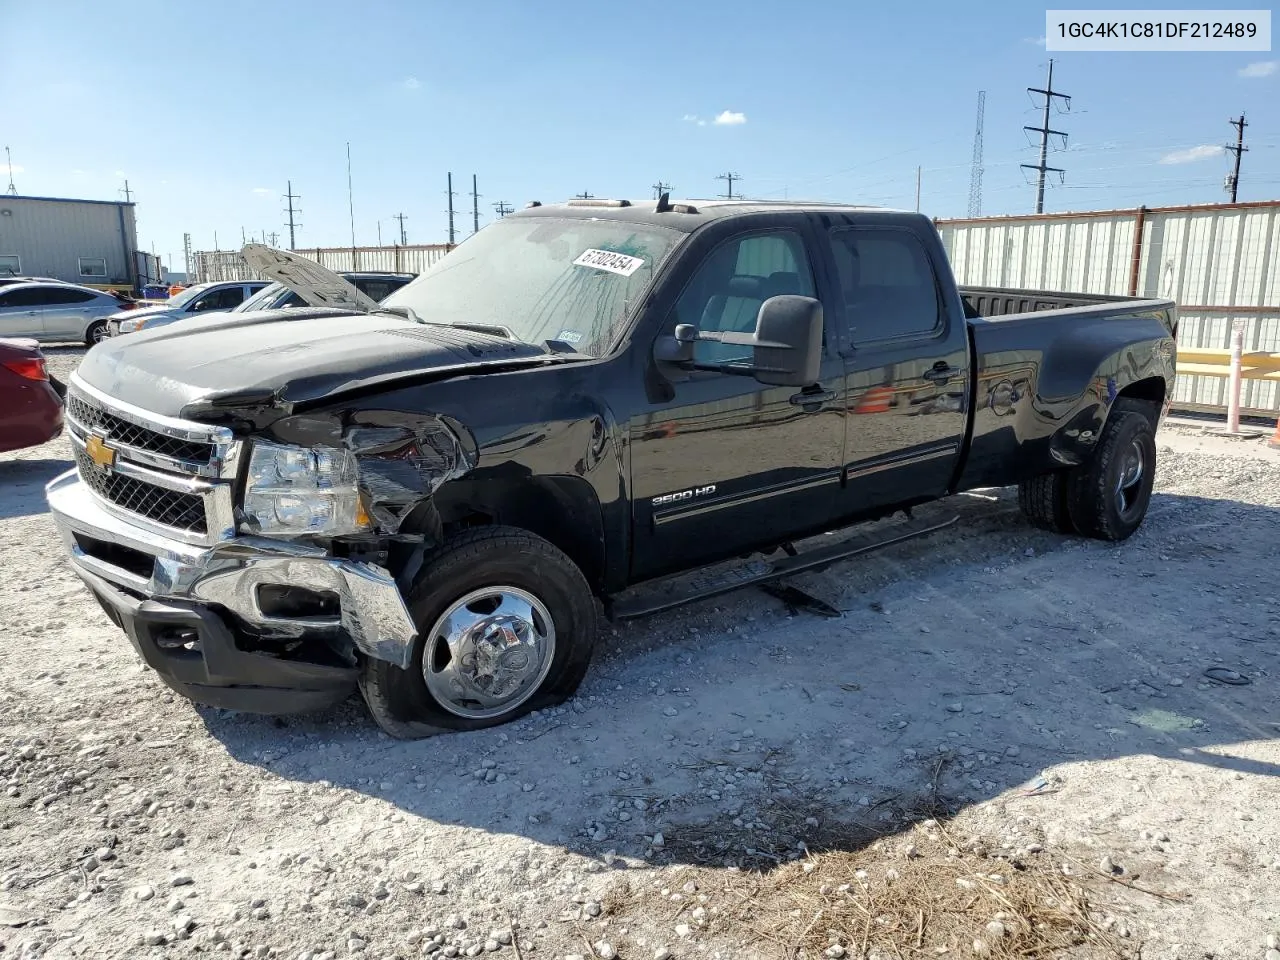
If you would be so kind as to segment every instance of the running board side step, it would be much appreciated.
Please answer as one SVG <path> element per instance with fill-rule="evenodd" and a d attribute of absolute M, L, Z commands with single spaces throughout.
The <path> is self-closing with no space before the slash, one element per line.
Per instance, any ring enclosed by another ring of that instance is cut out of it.
<path fill-rule="evenodd" d="M 960 517 L 953 516 L 944 520 L 910 520 L 873 533 L 851 536 L 837 542 L 773 560 L 763 559 L 752 561 L 724 572 L 689 576 L 682 574 L 646 582 L 624 591 L 606 602 L 606 613 L 610 620 L 623 620 L 648 615 L 719 595 L 744 587 L 764 583 L 801 572 L 819 570 L 836 562 L 940 531 L 956 523 Z"/>

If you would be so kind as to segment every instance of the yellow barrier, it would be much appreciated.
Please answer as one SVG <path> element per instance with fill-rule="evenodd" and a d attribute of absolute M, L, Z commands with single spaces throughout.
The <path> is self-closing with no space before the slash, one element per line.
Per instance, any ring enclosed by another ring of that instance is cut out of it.
<path fill-rule="evenodd" d="M 1231 349 L 1189 348 L 1179 346 L 1176 367 L 1178 375 L 1187 375 L 1231 377 Z M 1241 354 L 1240 378 L 1268 381 L 1280 381 L 1280 353 L 1250 352 Z"/>

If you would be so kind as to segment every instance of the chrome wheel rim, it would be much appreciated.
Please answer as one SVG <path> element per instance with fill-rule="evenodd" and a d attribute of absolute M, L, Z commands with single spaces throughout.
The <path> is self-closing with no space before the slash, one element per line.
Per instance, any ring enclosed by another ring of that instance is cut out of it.
<path fill-rule="evenodd" d="M 548 674 L 555 654 L 555 627 L 548 609 L 538 598 L 521 589 L 509 586 L 492 586 L 470 592 L 449 606 L 427 633 L 421 669 L 428 690 L 443 709 L 461 718 L 477 720 L 494 719 L 519 707 L 535 693 Z"/>
<path fill-rule="evenodd" d="M 1122 515 L 1130 513 L 1137 504 L 1146 469 L 1145 456 L 1140 442 L 1135 439 L 1124 453 L 1118 470 L 1114 493 L 1117 511 Z"/>

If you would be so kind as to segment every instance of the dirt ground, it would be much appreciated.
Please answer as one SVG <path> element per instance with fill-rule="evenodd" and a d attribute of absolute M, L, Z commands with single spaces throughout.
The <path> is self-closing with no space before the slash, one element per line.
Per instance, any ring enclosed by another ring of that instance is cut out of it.
<path fill-rule="evenodd" d="M 1280 607 L 1275 576 L 1280 522 L 1280 451 L 1179 426 L 1161 429 L 1157 489 L 1146 525 L 1123 546 L 1054 537 L 1023 525 L 1010 491 L 987 491 L 930 507 L 962 522 L 937 535 L 790 581 L 842 612 L 826 618 L 752 589 L 608 631 L 585 685 L 570 704 L 491 731 L 403 744 L 384 737 L 354 700 L 322 716 L 276 720 L 195 708 L 163 687 L 101 613 L 65 562 L 42 496 L 43 484 L 70 466 L 67 439 L 0 457 L 0 944 L 5 955 L 106 958 L 217 955 L 291 958 L 451 956 L 662 958 L 989 956 L 1140 956 L 1146 960 L 1268 958 L 1268 936 L 1280 935 Z M 53 350 L 53 367 L 65 377 L 79 353 Z"/>

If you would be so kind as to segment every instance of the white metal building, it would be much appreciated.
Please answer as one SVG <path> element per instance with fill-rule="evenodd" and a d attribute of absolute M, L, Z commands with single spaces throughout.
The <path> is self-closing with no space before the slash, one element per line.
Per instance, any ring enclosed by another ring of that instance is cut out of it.
<path fill-rule="evenodd" d="M 140 281 L 134 203 L 126 202 L 0 195 L 0 275 L 41 276 L 98 287 L 134 288 Z"/>

